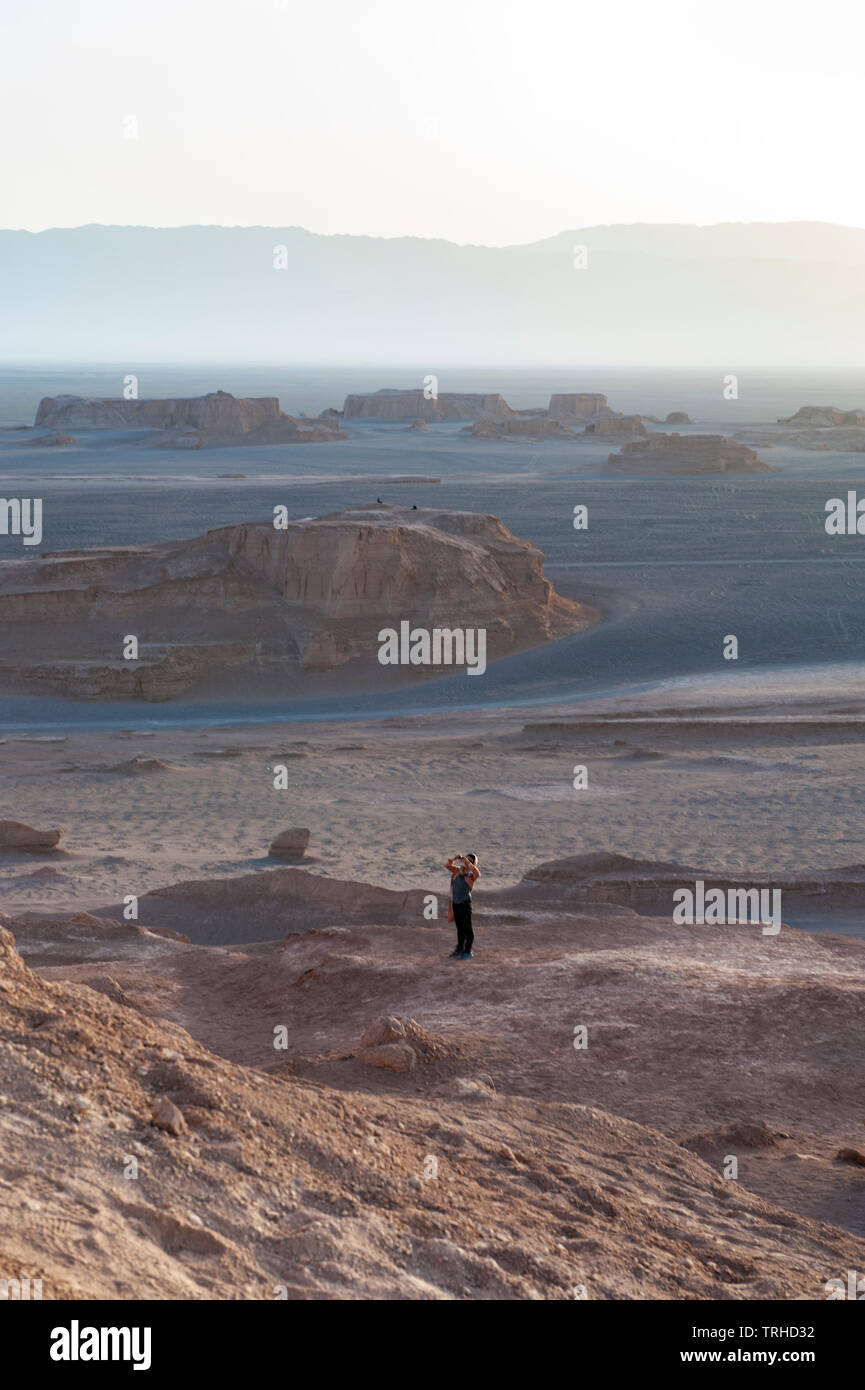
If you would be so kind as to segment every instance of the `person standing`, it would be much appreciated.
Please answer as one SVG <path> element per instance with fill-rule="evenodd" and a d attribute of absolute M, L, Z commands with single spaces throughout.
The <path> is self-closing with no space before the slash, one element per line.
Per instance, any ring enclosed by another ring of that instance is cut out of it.
<path fill-rule="evenodd" d="M 457 931 L 457 946 L 450 956 L 457 959 L 473 959 L 472 890 L 480 876 L 480 872 L 476 854 L 472 853 L 464 856 L 452 856 L 447 862 L 445 866 L 451 874 L 451 887 L 448 920 L 455 923 Z"/>

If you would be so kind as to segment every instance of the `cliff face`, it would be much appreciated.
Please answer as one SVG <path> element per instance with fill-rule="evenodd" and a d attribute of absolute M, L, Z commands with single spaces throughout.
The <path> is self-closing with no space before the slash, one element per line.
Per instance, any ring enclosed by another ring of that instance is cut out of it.
<path fill-rule="evenodd" d="M 421 419 L 428 421 L 492 418 L 505 418 L 513 413 L 502 396 L 497 393 L 441 393 L 435 398 L 426 398 L 422 389 L 405 391 L 385 388 L 375 393 L 351 394 L 346 397 L 343 410 L 344 419 L 409 420 Z"/>
<path fill-rule="evenodd" d="M 55 428 L 75 427 L 90 429 L 147 429 L 163 433 L 151 441 L 158 447 L 200 447 L 210 445 L 283 443 L 341 437 L 336 419 L 298 420 L 282 412 L 277 397 L 236 398 L 229 393 L 218 391 L 201 397 L 133 400 L 87 398 L 70 395 L 43 398 L 37 410 L 34 425 Z"/>
<path fill-rule="evenodd" d="M 91 698 L 169 699 L 221 678 L 221 690 L 240 696 L 262 689 L 308 692 L 313 674 L 327 687 L 327 677 L 340 667 L 342 687 L 355 676 L 361 684 L 385 686 L 404 679 L 452 674 L 456 668 L 380 665 L 378 632 L 407 620 L 415 627 L 485 628 L 488 661 L 581 628 L 594 619 L 593 610 L 559 597 L 543 575 L 543 556 L 533 545 L 515 538 L 497 518 L 468 513 L 379 507 L 293 523 L 281 531 L 264 522 L 215 530 L 192 540 L 125 548 L 60 553 L 0 564 L 0 619 L 6 634 L 0 668 L 0 685 Z M 133 633 L 139 640 L 138 660 L 123 660 L 123 639 Z"/>
<path fill-rule="evenodd" d="M 241 399 L 225 392 L 219 391 L 197 398 L 156 399 L 93 399 L 70 395 L 43 398 L 37 410 L 34 424 L 55 427 L 74 425 L 83 428 L 141 428 L 162 429 L 187 428 L 243 434 L 270 420 L 278 419 L 281 414 L 277 397 Z"/>
<path fill-rule="evenodd" d="M 721 436 L 688 436 L 653 434 L 644 439 L 623 445 L 619 453 L 609 455 L 607 463 L 610 468 L 620 472 L 642 474 L 647 473 L 659 476 L 681 476 L 728 473 L 766 473 L 776 471 L 761 461 L 755 451 L 745 445 Z"/>
<path fill-rule="evenodd" d="M 550 396 L 548 412 L 550 418 L 568 424 L 580 423 L 585 424 L 597 418 L 613 414 L 607 403 L 607 398 L 604 394 L 590 393 L 555 393 Z"/>

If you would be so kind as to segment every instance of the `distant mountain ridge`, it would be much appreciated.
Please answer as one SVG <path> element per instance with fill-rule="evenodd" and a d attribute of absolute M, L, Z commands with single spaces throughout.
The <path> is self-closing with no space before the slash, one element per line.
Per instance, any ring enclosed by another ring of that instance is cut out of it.
<path fill-rule="evenodd" d="M 815 222 L 700 226 L 638 224 L 574 229 L 523 247 L 482 247 L 437 240 L 320 235 L 297 228 L 191 226 L 179 228 L 89 226 L 40 232 L 0 231 L 0 301 L 4 305 L 0 357 L 5 362 L 122 360 L 139 361 L 275 361 L 306 363 L 428 363 L 431 373 L 441 364 L 662 365 L 712 366 L 734 373 L 746 366 L 858 366 L 864 358 L 861 324 L 865 307 L 865 230 Z"/>

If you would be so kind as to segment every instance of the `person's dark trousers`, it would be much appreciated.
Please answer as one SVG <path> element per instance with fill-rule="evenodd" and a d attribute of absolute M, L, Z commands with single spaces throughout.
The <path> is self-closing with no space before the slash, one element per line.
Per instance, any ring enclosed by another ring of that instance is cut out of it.
<path fill-rule="evenodd" d="M 474 939 L 472 925 L 472 905 L 470 901 L 453 904 L 454 917 L 457 930 L 457 950 L 463 953 L 471 952 Z"/>

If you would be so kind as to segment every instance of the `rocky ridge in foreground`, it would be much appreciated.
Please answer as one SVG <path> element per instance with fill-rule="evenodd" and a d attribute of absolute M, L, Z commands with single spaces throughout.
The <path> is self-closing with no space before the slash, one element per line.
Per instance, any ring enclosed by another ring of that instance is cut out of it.
<path fill-rule="evenodd" d="M 25 965 L 7 930 L 0 930 L 0 1203 L 5 1277 L 41 1279 L 43 1299 L 145 1298 L 212 1299 L 788 1299 L 823 1297 L 826 1280 L 862 1264 L 863 1240 L 833 1224 L 796 1211 L 799 1162 L 779 1169 L 788 1179 L 780 1206 L 748 1189 L 765 1157 L 783 1151 L 785 1140 L 754 1125 L 719 1136 L 679 1094 L 681 1141 L 610 1111 L 617 1081 L 629 1035 L 602 1004 L 605 981 L 622 971 L 628 949 L 639 975 L 639 957 L 625 940 L 603 960 L 589 941 L 574 940 L 566 977 L 544 957 L 562 945 L 539 924 L 532 928 L 538 960 L 515 1048 L 513 1010 L 523 992 L 505 982 L 525 926 L 467 968 L 442 959 L 436 931 L 328 928 L 267 948 L 201 948 L 133 926 L 79 914 L 67 921 L 10 921 L 31 964 Z M 742 1152 L 743 1182 L 724 1181 L 714 1159 L 716 1144 Z M 595 1061 L 571 1048 L 571 1023 L 578 1014 L 595 1028 Z M 547 1089 L 550 1045 L 559 1033 L 559 1091 L 570 1076 L 571 1100 Z M 537 1000 L 559 977 L 566 995 L 537 1013 Z M 644 1082 L 640 1089 L 661 1119 L 664 1107 Z M 406 986 L 413 991 L 414 1019 L 402 1012 Z M 400 1006 L 401 1016 L 375 1008 L 382 997 Z M 489 1026 L 498 1017 L 503 1046 L 496 1046 Z"/>

